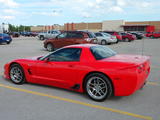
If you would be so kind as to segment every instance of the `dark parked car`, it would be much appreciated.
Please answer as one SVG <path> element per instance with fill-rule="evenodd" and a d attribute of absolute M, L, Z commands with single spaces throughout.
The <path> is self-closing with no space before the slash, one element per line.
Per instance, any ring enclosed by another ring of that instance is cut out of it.
<path fill-rule="evenodd" d="M 35 37 L 39 34 L 36 32 L 30 32 L 30 36 Z"/>
<path fill-rule="evenodd" d="M 18 32 L 13 32 L 11 33 L 12 37 L 19 37 L 20 35 L 20 33 Z"/>
<path fill-rule="evenodd" d="M 21 32 L 21 35 L 26 37 L 27 35 L 27 37 L 31 36 L 31 32 Z"/>
<path fill-rule="evenodd" d="M 7 34 L 3 33 L 0 33 L 0 43 L 5 43 L 10 44 L 12 40 L 11 36 Z"/>
<path fill-rule="evenodd" d="M 129 33 L 135 35 L 137 39 L 142 39 L 144 36 L 140 33 L 135 32 L 131 32 Z"/>
<path fill-rule="evenodd" d="M 97 43 L 97 39 L 93 33 L 92 32 L 82 31 L 66 31 L 58 35 L 54 38 L 45 40 L 44 43 L 44 47 L 49 51 L 53 51 L 55 49 L 63 47 L 69 45 L 78 44 L 93 43 Z"/>

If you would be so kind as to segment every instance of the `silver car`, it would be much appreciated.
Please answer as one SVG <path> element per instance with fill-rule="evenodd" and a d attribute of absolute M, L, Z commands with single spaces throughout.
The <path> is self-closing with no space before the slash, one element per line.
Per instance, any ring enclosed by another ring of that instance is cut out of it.
<path fill-rule="evenodd" d="M 96 32 L 95 35 L 96 36 L 98 40 L 98 44 L 105 45 L 113 43 L 118 43 L 118 41 L 116 37 L 117 36 L 113 36 L 107 33 L 100 32 Z"/>

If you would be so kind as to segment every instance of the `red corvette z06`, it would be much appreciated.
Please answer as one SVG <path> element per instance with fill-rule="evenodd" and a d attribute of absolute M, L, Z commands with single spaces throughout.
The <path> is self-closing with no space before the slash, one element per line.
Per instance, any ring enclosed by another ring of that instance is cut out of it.
<path fill-rule="evenodd" d="M 150 72 L 150 59 L 148 56 L 134 55 L 125 55 L 117 54 L 109 48 L 104 46 L 99 45 L 87 44 L 80 44 L 78 45 L 72 45 L 64 47 L 53 52 L 45 56 L 31 58 L 25 59 L 18 59 L 6 64 L 4 67 L 5 71 L 4 74 L 5 78 L 10 79 L 13 83 L 18 84 L 22 84 L 26 82 L 54 86 L 67 89 L 85 93 L 92 99 L 96 101 L 102 101 L 111 96 L 111 95 L 118 96 L 128 96 L 132 94 L 138 90 L 143 87 Z"/>

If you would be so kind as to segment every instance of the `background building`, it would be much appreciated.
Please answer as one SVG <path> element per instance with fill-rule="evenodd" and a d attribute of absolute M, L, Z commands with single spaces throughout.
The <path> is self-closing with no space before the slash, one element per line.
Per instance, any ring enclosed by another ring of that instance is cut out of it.
<path fill-rule="evenodd" d="M 0 33 L 7 32 L 9 31 L 9 25 L 4 23 L 3 23 L 1 24 L 0 25 Z"/>
<path fill-rule="evenodd" d="M 39 32 L 46 31 L 53 29 L 65 31 L 80 30 L 88 30 L 94 32 L 107 30 L 108 31 L 133 31 L 150 32 L 160 32 L 160 21 L 142 21 L 132 22 L 121 20 L 111 20 L 107 21 L 92 23 L 67 23 L 63 25 L 53 24 L 55 25 L 45 26 L 35 26 L 31 27 L 31 31 L 35 32 Z"/>

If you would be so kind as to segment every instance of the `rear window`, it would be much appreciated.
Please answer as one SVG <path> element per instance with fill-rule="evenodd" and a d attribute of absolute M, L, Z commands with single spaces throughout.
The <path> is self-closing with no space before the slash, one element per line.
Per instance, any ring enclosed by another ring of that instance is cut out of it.
<path fill-rule="evenodd" d="M 91 52 L 95 58 L 97 60 L 101 60 L 102 59 L 111 57 L 116 55 L 116 52 L 115 52 L 109 48 L 105 46 L 93 46 L 90 48 Z"/>

